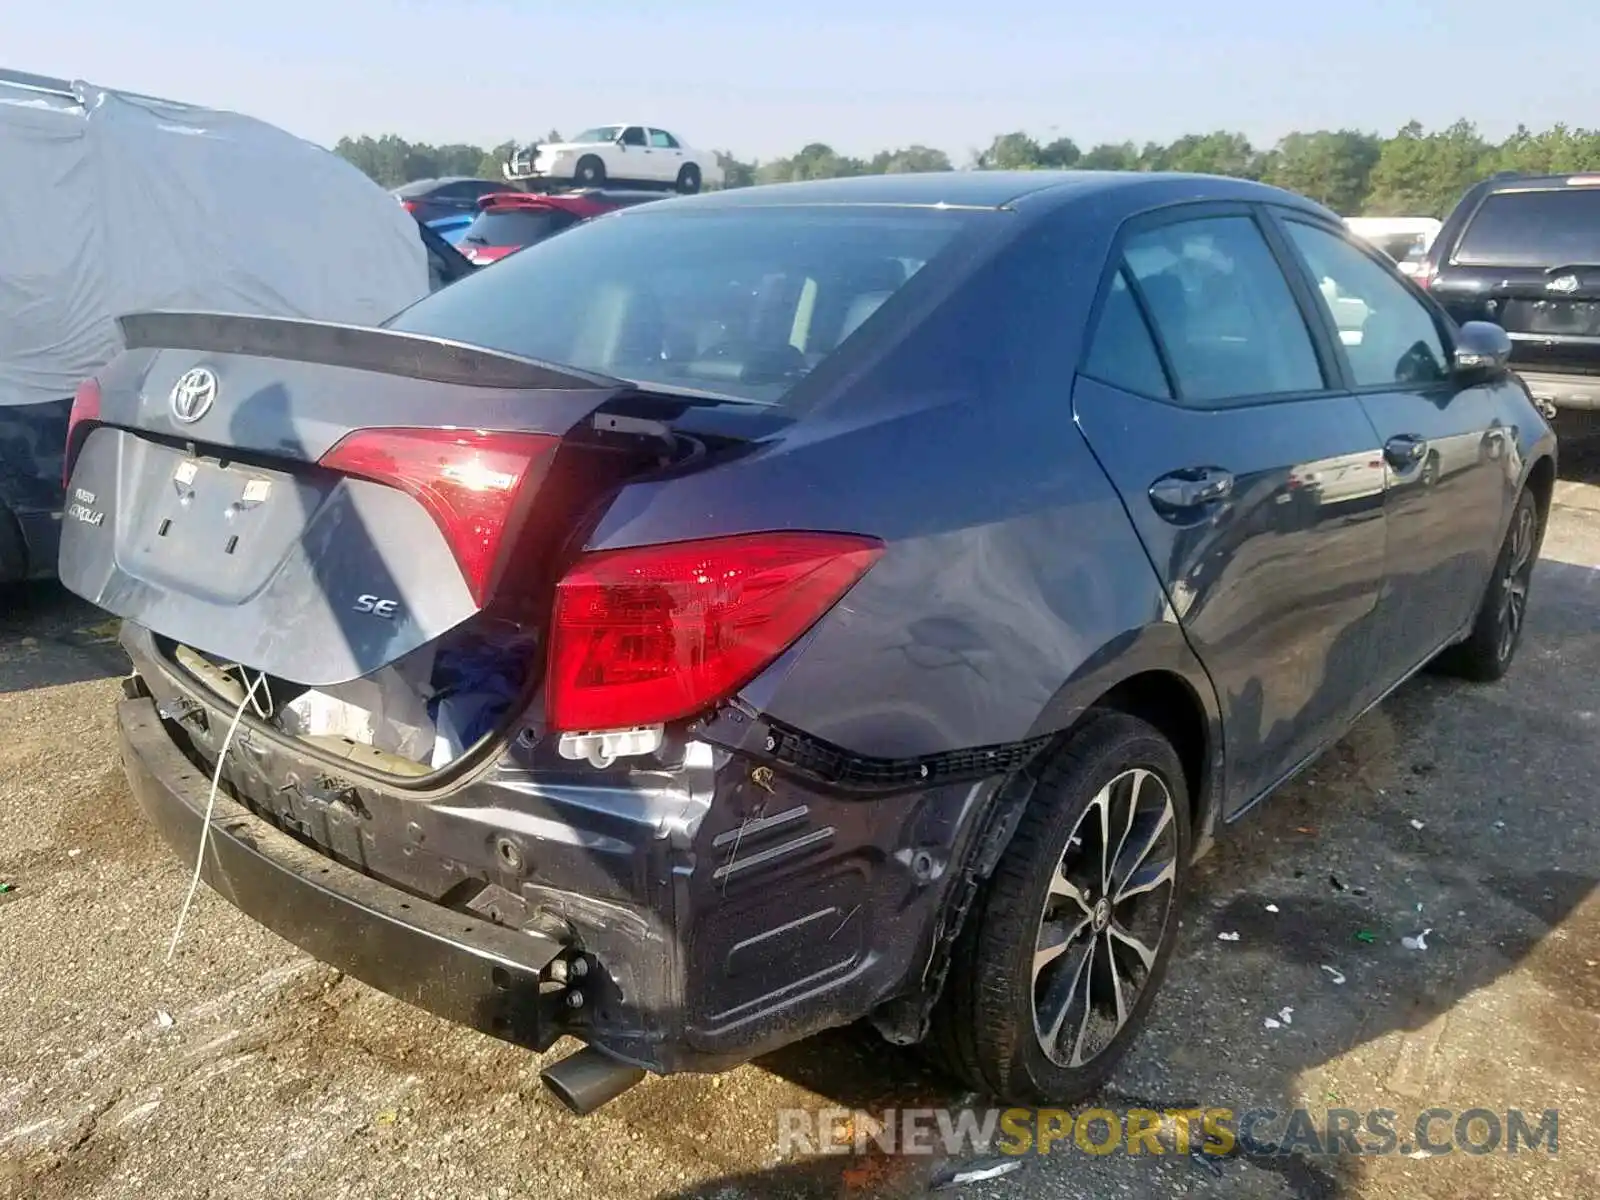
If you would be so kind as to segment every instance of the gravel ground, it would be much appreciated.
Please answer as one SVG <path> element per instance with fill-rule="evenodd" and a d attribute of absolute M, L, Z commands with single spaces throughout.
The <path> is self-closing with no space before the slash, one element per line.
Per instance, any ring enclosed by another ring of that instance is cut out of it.
<path fill-rule="evenodd" d="M 120 656 L 97 615 L 51 588 L 0 595 L 0 772 L 0 939 L 0 1198 L 99 1200 L 409 1197 L 744 1198 L 922 1195 L 951 1164 L 939 1158 L 777 1158 L 778 1108 L 929 1106 L 965 1100 L 917 1060 L 846 1030 L 722 1077 L 651 1080 L 588 1120 L 569 1118 L 537 1085 L 538 1058 L 427 1017 L 317 964 L 201 890 L 175 963 L 165 964 L 166 941 L 188 878 L 127 802 L 110 730 Z M 1220 1160 L 1062 1154 L 1030 1159 L 1002 1179 L 962 1187 L 963 1196 L 1490 1197 L 1587 1199 L 1600 1192 L 1600 823 L 1594 818 L 1600 703 L 1600 456 L 1568 455 L 1520 664 L 1503 684 L 1471 689 L 1424 675 L 1367 718 L 1315 768 L 1237 826 L 1200 870 L 1178 953 L 1146 1034 L 1102 1098 L 1109 1106 L 1391 1109 L 1410 1117 L 1427 1107 L 1560 1110 L 1559 1153 L 1364 1157 L 1241 1154 Z M 1426 950 L 1408 949 L 1400 939 L 1426 929 Z M 1293 1020 L 1266 1027 L 1287 1006 Z"/>

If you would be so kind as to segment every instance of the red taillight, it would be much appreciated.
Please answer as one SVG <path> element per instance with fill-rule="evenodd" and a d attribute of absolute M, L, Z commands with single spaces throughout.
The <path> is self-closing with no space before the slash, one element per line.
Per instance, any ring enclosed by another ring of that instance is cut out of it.
<path fill-rule="evenodd" d="M 851 535 L 812 533 L 767 533 L 594 553 L 583 557 L 557 585 L 546 686 L 548 722 L 554 731 L 581 732 L 656 724 L 692 715 L 731 695 L 785 651 L 855 584 L 883 552 L 879 541 Z"/>
<path fill-rule="evenodd" d="M 68 485 L 81 443 L 93 426 L 99 422 L 101 413 L 101 388 L 96 379 L 90 378 L 80 384 L 75 392 L 70 414 L 63 461 L 63 488 Z"/>
<path fill-rule="evenodd" d="M 1434 269 L 1430 263 L 1424 262 L 1418 264 L 1417 268 L 1412 278 L 1418 287 L 1427 290 L 1433 281 Z"/>
<path fill-rule="evenodd" d="M 401 203 L 402 208 L 409 213 L 415 214 L 418 206 L 416 201 L 409 200 L 402 200 Z"/>
<path fill-rule="evenodd" d="M 360 477 L 406 491 L 420 502 L 441 529 L 476 602 L 481 606 L 492 591 L 502 563 L 502 552 L 520 517 L 528 477 L 543 474 L 561 439 L 541 434 L 452 429 L 390 428 L 359 430 L 346 436 L 320 459 L 321 465 L 348 475 Z"/>

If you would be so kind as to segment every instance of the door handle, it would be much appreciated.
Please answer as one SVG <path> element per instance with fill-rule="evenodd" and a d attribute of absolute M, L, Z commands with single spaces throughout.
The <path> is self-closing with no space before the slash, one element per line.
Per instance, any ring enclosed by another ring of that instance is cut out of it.
<path fill-rule="evenodd" d="M 1394 467 L 1402 469 L 1415 465 L 1426 456 L 1428 446 L 1426 440 L 1415 434 L 1402 434 L 1389 438 L 1384 445 L 1384 456 Z"/>
<path fill-rule="evenodd" d="M 1155 481 L 1149 489 L 1150 499 L 1158 509 L 1170 511 L 1190 510 L 1225 499 L 1231 494 L 1234 482 L 1233 475 L 1224 469 L 1212 467 L 1194 467 L 1173 472 Z"/>

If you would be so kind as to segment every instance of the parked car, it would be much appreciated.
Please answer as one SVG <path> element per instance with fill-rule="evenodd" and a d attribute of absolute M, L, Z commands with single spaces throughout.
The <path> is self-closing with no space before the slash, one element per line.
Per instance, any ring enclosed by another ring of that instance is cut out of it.
<path fill-rule="evenodd" d="M 587 189 L 581 191 L 550 194 L 514 192 L 486 196 L 480 201 L 478 214 L 459 239 L 458 246 L 467 259 L 480 266 L 494 262 L 515 251 L 593 217 L 625 207 L 661 199 L 661 192 L 624 192 Z"/>
<path fill-rule="evenodd" d="M 544 1073 L 558 1097 L 585 1113 L 652 1072 L 719 1071 L 817 1031 L 868 1016 L 891 1042 L 931 1041 L 958 1075 L 1007 1103 L 1070 1102 L 1097 1089 L 1143 1023 L 1171 955 L 1191 866 L 1220 833 L 1425 663 L 1485 681 L 1512 664 L 1555 477 L 1555 438 L 1506 364 L 1507 336 L 1485 322 L 1458 326 L 1322 206 L 1252 181 L 1127 173 L 976 172 L 844 179 L 729 191 L 619 212 L 548 239 L 370 329 L 195 314 L 124 319 L 128 350 L 78 397 L 63 579 L 121 617 L 135 670 L 117 716 L 132 793 L 179 854 L 192 860 L 211 812 L 204 873 L 232 903 L 339 969 L 450 1019 L 542 1051 L 567 1034 L 589 1045 Z M 1417 487 L 1430 444 L 1512 430 L 1517 450 Z M 1277 505 L 1293 474 L 1342 480 L 1337 504 Z M 1365 304 L 1359 339 L 1343 340 L 1321 280 Z"/>
<path fill-rule="evenodd" d="M 658 128 L 642 125 L 615 124 L 588 129 L 567 142 L 533 145 L 514 153 L 503 169 L 508 180 L 568 183 L 594 188 L 613 181 L 639 185 L 666 185 L 684 193 L 698 192 L 703 186 L 718 187 L 723 181 L 723 171 L 714 153 L 692 149 L 673 134 Z"/>
<path fill-rule="evenodd" d="M 1459 321 L 1492 320 L 1508 332 L 1513 346 L 1511 362 L 1549 416 L 1557 409 L 1600 410 L 1600 175 L 1521 177 L 1501 175 L 1471 188 L 1451 213 L 1416 279 Z"/>
<path fill-rule="evenodd" d="M 426 222 L 425 225 L 452 246 L 457 245 L 467 229 L 476 218 L 476 212 L 464 212 Z"/>
<path fill-rule="evenodd" d="M 341 158 L 288 133 L 245 116 L 65 80 L 0 70 L 0 267 L 0 584 L 54 575 L 60 529 L 75 511 L 63 491 L 62 459 L 74 389 L 120 351 L 115 316 L 156 306 L 225 308 L 237 312 L 361 322 L 380 321 L 471 266 L 436 252 L 385 191 Z M 280 203 L 285 186 L 292 186 L 297 204 Z"/>
<path fill-rule="evenodd" d="M 415 180 L 392 190 L 404 208 L 423 224 L 454 216 L 470 216 L 476 212 L 477 202 L 485 195 L 506 190 L 506 182 L 462 177 Z"/>
<path fill-rule="evenodd" d="M 1382 251 L 1397 263 L 1402 274 L 1415 275 L 1417 263 L 1431 245 L 1443 225 L 1439 219 L 1431 217 L 1346 217 L 1346 225 L 1354 232 Z"/>

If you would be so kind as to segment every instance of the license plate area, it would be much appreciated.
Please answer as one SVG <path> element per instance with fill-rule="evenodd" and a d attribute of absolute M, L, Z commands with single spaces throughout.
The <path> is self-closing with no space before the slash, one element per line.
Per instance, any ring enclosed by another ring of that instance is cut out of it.
<path fill-rule="evenodd" d="M 1587 336 L 1600 337 L 1600 301 L 1586 300 L 1580 301 L 1542 300 L 1513 300 L 1506 303 L 1503 324 L 1509 331 L 1556 336 Z"/>
<path fill-rule="evenodd" d="M 333 485 L 257 465 L 200 457 L 166 445 L 140 441 L 132 458 L 144 461 L 123 464 L 128 491 L 119 514 L 119 553 L 126 569 L 147 581 L 224 602 L 241 602 L 256 591 L 269 579 L 305 531 Z"/>

